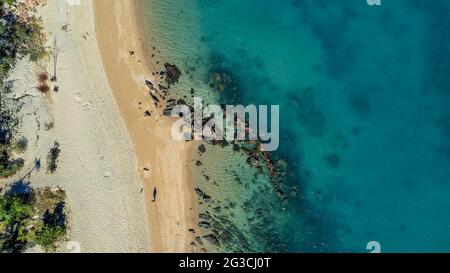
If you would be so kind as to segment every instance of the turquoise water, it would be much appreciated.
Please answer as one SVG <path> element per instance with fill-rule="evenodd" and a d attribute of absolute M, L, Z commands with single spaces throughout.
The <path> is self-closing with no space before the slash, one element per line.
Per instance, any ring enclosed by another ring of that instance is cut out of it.
<path fill-rule="evenodd" d="M 261 200 L 265 222 L 256 229 L 253 222 L 234 221 L 233 228 L 249 230 L 239 235 L 246 236 L 249 243 L 242 251 L 334 252 L 367 252 L 366 246 L 369 241 L 379 241 L 383 252 L 450 252 L 450 62 L 450 2 L 443 0 L 386 0 L 378 7 L 368 6 L 365 0 L 274 0 L 158 1 L 144 0 L 144 11 L 150 11 L 145 23 L 152 46 L 157 45 L 157 59 L 178 63 L 184 74 L 175 91 L 180 97 L 194 87 L 196 94 L 226 103 L 280 105 L 281 121 L 280 149 L 271 156 L 276 163 L 280 158 L 287 162 L 287 175 L 279 178 L 286 193 L 295 185 L 299 193 L 286 204 L 281 202 L 272 189 L 259 192 L 258 186 L 247 187 L 249 197 L 256 205 Z M 220 94 L 208 86 L 211 76 L 215 72 L 226 73 L 233 81 L 233 87 Z M 217 192 L 233 186 L 225 177 L 222 172 L 212 171 Z M 256 211 L 237 206 L 228 219 L 241 218 Z M 251 185 L 268 185 L 267 176 L 261 175 Z M 241 177 L 254 176 L 245 170 Z M 255 246 L 265 240 L 271 243 Z"/>

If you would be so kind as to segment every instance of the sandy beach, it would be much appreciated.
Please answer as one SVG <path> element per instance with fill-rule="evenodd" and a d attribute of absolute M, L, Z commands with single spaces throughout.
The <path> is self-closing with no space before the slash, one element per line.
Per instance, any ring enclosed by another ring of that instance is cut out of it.
<path fill-rule="evenodd" d="M 133 147 L 112 95 L 103 67 L 95 33 L 94 15 L 91 1 L 82 1 L 81 6 L 69 6 L 66 1 L 50 1 L 38 11 L 43 20 L 49 48 L 54 50 L 55 40 L 58 53 L 57 72 L 57 80 L 51 87 L 58 86 L 58 92 L 52 91 L 41 95 L 36 89 L 36 75 L 44 70 L 53 72 L 53 59 L 50 57 L 37 65 L 25 59 L 20 61 L 9 77 L 14 81 L 15 95 L 20 106 L 18 114 L 22 119 L 18 134 L 28 138 L 28 149 L 22 156 L 25 160 L 25 165 L 22 171 L 13 177 L 0 182 L 3 184 L 22 179 L 24 175 L 34 168 L 35 159 L 40 159 L 45 164 L 46 156 L 55 141 L 59 142 L 61 149 L 57 170 L 54 174 L 49 174 L 43 169 L 32 172 L 26 180 L 34 187 L 51 186 L 61 186 L 67 193 L 66 205 L 68 212 L 68 228 L 67 241 L 59 246 L 58 252 L 148 252 L 150 247 L 147 216 L 141 182 L 137 171 L 138 166 Z M 28 250 L 34 252 L 43 251 L 38 248 Z"/>
<path fill-rule="evenodd" d="M 173 140 L 170 133 L 173 119 L 162 116 L 162 108 L 155 107 L 148 93 L 148 89 L 145 84 L 146 78 L 157 84 L 158 80 L 152 76 L 151 71 L 156 71 L 155 64 L 150 61 L 144 50 L 143 37 L 138 26 L 138 20 L 136 12 L 136 1 L 121 1 L 95 0 L 94 5 L 97 37 L 104 67 L 116 102 L 130 134 L 138 161 L 139 174 L 144 186 L 144 190 L 150 227 L 151 252 L 191 252 L 196 250 L 191 248 L 192 235 L 188 230 L 195 227 L 196 211 L 190 171 L 191 156 L 196 145 Z M 152 193 L 156 187 L 157 195 L 156 201 L 152 202 Z M 145 115 L 146 110 L 152 113 L 150 117 Z"/>
<path fill-rule="evenodd" d="M 59 246 L 57 252 L 170 252 L 192 252 L 199 251 L 189 244 L 195 239 L 189 229 L 195 228 L 198 215 L 190 173 L 192 157 L 197 145 L 173 140 L 171 136 L 171 126 L 174 120 L 162 115 L 162 105 L 159 109 L 152 103 L 144 80 L 159 81 L 151 75 L 156 67 L 144 53 L 143 37 L 138 26 L 135 1 L 84 0 L 80 1 L 51 1 L 37 10 L 42 19 L 51 55 L 37 64 L 25 59 L 19 61 L 9 77 L 14 83 L 14 96 L 21 121 L 18 134 L 28 139 L 28 149 L 21 156 L 25 161 L 24 169 L 13 177 L 0 181 L 0 187 L 21 179 L 30 172 L 27 179 L 33 187 L 59 186 L 67 192 L 66 205 L 68 209 L 68 228 L 67 241 Z M 47 154 L 57 140 L 62 151 L 54 174 L 33 167 L 37 158 L 45 162 Z M 57 81 L 51 83 L 51 91 L 43 94 L 37 91 L 37 74 L 45 72 L 52 76 L 55 66 Z M 154 189 L 157 190 L 156 200 L 152 200 Z M 38 246 L 29 252 L 41 252 Z"/>
<path fill-rule="evenodd" d="M 42 113 L 49 119 L 40 122 L 54 123 L 54 129 L 47 131 L 43 130 L 30 133 L 40 135 L 36 153 L 45 154 L 55 139 L 60 143 L 62 151 L 58 170 L 53 176 L 43 175 L 32 179 L 34 184 L 51 185 L 59 184 L 67 191 L 69 212 L 69 240 L 79 242 L 82 252 L 148 252 L 150 247 L 144 197 L 141 191 L 142 185 L 137 172 L 138 166 L 133 147 L 122 119 L 115 105 L 103 67 L 96 39 L 92 1 L 81 1 L 81 5 L 68 5 L 66 1 L 49 1 L 40 11 L 48 37 L 49 46 L 53 46 L 56 38 L 59 53 L 57 69 L 59 91 L 47 95 L 41 102 L 45 107 L 36 109 L 46 109 L 48 114 Z M 45 66 L 50 70 L 53 64 L 51 58 Z"/>

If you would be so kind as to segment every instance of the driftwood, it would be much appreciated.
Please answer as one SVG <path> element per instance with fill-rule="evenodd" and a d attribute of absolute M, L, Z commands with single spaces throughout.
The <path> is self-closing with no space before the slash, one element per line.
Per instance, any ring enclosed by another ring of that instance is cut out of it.
<path fill-rule="evenodd" d="M 57 80 L 57 70 L 58 58 L 61 51 L 61 50 L 62 49 L 58 48 L 57 41 L 57 37 L 54 38 L 53 49 L 53 54 L 52 52 L 53 60 L 53 74 L 51 78 L 51 82 L 52 81 L 56 82 Z"/>
<path fill-rule="evenodd" d="M 18 101 L 27 97 L 36 97 L 36 95 L 28 93 L 25 93 L 25 94 L 12 98 L 13 100 Z"/>

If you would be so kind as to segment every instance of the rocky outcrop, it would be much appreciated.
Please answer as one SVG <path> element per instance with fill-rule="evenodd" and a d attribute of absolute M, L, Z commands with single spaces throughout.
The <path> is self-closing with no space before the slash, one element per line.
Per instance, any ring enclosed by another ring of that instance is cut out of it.
<path fill-rule="evenodd" d="M 166 63 L 165 64 L 166 74 L 165 72 L 166 77 L 165 80 L 169 86 L 173 84 L 177 83 L 182 74 L 181 70 L 175 65 L 174 64 Z"/>

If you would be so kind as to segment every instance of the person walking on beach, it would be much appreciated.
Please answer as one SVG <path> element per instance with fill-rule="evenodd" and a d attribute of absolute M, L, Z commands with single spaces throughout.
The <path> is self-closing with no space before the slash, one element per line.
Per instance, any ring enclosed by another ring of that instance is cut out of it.
<path fill-rule="evenodd" d="M 152 202 L 155 202 L 156 200 L 157 195 L 157 191 L 156 187 L 154 187 L 153 192 L 153 198 Z"/>

